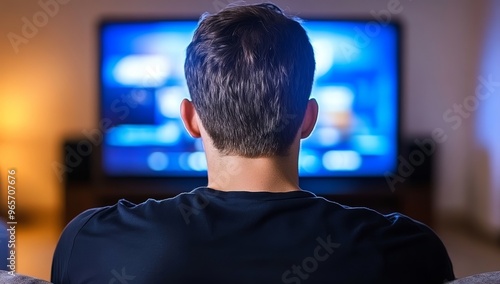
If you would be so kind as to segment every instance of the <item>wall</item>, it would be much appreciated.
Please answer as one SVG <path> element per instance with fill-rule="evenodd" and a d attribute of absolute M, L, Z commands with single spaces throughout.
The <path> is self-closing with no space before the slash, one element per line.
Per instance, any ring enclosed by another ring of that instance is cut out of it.
<path fill-rule="evenodd" d="M 500 117 L 499 113 L 500 107 L 500 51 L 498 47 L 500 43 L 500 2 L 491 0 L 488 4 L 487 23 L 484 34 L 480 65 L 478 77 L 483 78 L 477 80 L 477 92 L 472 93 L 470 101 L 475 101 L 474 124 L 474 142 L 470 160 L 474 162 L 473 179 L 473 187 L 470 193 L 470 203 L 469 212 L 474 222 L 489 233 L 500 236 L 500 126 Z"/>
<path fill-rule="evenodd" d="M 84 130 L 96 127 L 98 102 L 96 79 L 97 62 L 96 23 L 105 15 L 117 15 L 121 17 L 160 17 L 186 15 L 196 16 L 205 11 L 214 12 L 230 0 L 203 1 L 199 0 L 158 1 L 109 0 L 103 1 L 59 0 L 63 5 L 53 0 L 27 1 L 3 0 L 0 4 L 0 162 L 1 177 L 5 176 L 6 168 L 15 167 L 18 171 L 18 185 L 19 207 L 26 209 L 37 209 L 58 208 L 63 188 L 51 166 L 52 162 L 61 159 L 60 144 L 64 137 L 79 135 Z M 462 214 L 467 211 L 468 186 L 472 164 L 468 162 L 472 148 L 470 138 L 474 128 L 472 121 L 466 118 L 458 129 L 452 129 L 450 123 L 443 120 L 443 114 L 474 91 L 476 66 L 482 28 L 481 17 L 484 1 L 450 0 L 431 1 L 391 0 L 321 1 L 281 0 L 273 2 L 300 16 L 363 16 L 374 17 L 372 11 L 376 14 L 392 5 L 401 11 L 397 16 L 403 20 L 406 28 L 405 76 L 403 126 L 405 135 L 427 135 L 435 129 L 440 128 L 447 134 L 447 141 L 439 145 L 441 151 L 437 158 L 439 175 L 435 207 L 442 213 Z M 45 25 L 43 17 L 37 19 L 42 26 L 25 43 L 19 44 L 17 54 L 6 34 L 10 32 L 22 34 L 23 16 L 31 20 L 43 10 L 39 3 L 50 3 L 53 12 Z"/>

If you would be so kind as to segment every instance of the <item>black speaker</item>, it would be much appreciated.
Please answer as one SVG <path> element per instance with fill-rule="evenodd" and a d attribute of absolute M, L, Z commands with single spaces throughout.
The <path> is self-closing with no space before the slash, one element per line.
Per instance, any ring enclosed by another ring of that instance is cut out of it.
<path fill-rule="evenodd" d="M 419 185 L 432 185 L 434 179 L 434 175 L 436 156 L 438 152 L 438 143 L 430 136 L 422 136 L 403 139 L 400 154 L 398 158 L 398 171 L 400 175 L 404 175 L 407 183 Z"/>
<path fill-rule="evenodd" d="M 66 183 L 79 182 L 90 182 L 92 178 L 92 171 L 93 159 L 95 156 L 98 148 L 87 139 L 74 139 L 72 140 L 66 140 L 63 144 L 63 162 L 60 171 Z"/>

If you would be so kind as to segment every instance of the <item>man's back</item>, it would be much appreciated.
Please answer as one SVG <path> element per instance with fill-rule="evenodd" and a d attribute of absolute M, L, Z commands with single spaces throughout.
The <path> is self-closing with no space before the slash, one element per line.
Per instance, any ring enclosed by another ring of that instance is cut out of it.
<path fill-rule="evenodd" d="M 442 243 L 428 227 L 399 214 L 383 215 L 365 208 L 350 208 L 326 200 L 306 191 L 297 191 L 280 193 L 258 192 L 225 192 L 204 188 L 199 188 L 189 193 L 182 194 L 174 198 L 160 201 L 150 200 L 138 206 L 123 200 L 114 206 L 89 210 L 78 217 L 66 228 L 55 253 L 51 280 L 56 283 L 92 283 L 97 282 L 124 283 L 441 283 L 454 278 L 450 260 Z"/>
<path fill-rule="evenodd" d="M 314 51 L 305 30 L 295 18 L 286 16 L 280 8 L 270 3 L 230 6 L 212 15 L 203 16 L 186 50 L 185 71 L 187 85 L 192 101 L 184 98 L 179 109 L 185 128 L 193 138 L 201 138 L 207 162 L 207 187 L 164 201 L 151 201 L 138 205 L 123 201 L 112 207 L 87 211 L 78 217 L 65 229 L 54 255 L 52 280 L 56 283 L 356 283 L 438 283 L 454 278 L 450 261 L 443 245 L 434 233 L 423 225 L 397 214 L 383 216 L 371 210 L 350 208 L 326 201 L 300 189 L 298 171 L 298 156 L 301 139 L 307 138 L 313 130 L 318 116 L 318 103 L 310 98 L 315 67 Z"/>

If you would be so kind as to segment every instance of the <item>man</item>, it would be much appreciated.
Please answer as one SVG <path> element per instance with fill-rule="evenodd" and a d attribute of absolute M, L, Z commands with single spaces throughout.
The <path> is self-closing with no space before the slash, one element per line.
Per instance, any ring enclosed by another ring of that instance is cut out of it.
<path fill-rule="evenodd" d="M 300 140 L 307 137 L 313 130 L 318 112 L 318 105 L 314 99 L 309 99 L 315 68 L 313 49 L 304 30 L 298 22 L 284 15 L 279 8 L 271 4 L 228 7 L 217 14 L 205 16 L 201 21 L 187 50 L 185 73 L 192 101 L 184 100 L 181 106 L 181 115 L 186 128 L 191 135 L 202 139 L 208 163 L 208 185 L 166 200 L 150 200 L 138 205 L 123 200 L 113 206 L 86 211 L 71 222 L 62 235 L 55 253 L 52 270 L 52 282 L 59 283 L 441 283 L 454 278 L 451 262 L 441 241 L 428 227 L 400 214 L 382 215 L 366 208 L 349 208 L 316 196 L 299 188 L 297 164 Z"/>

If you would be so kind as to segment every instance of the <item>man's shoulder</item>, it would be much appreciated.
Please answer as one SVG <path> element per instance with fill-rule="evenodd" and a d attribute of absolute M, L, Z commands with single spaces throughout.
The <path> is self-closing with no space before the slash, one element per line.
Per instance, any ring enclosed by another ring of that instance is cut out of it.
<path fill-rule="evenodd" d="M 343 206 L 335 215 L 340 215 L 332 225 L 335 230 L 344 229 L 341 234 L 343 238 L 335 240 L 342 244 L 346 258 L 358 255 L 362 255 L 364 259 L 371 259 L 373 267 L 380 266 L 379 270 L 384 278 L 384 283 L 396 283 L 398 278 L 400 282 L 415 283 L 441 283 L 445 280 L 454 280 L 453 267 L 444 244 L 435 232 L 427 225 L 400 213 L 383 214 L 367 208 Z M 432 278 L 432 281 L 427 281 Z"/>
<path fill-rule="evenodd" d="M 90 222 L 101 222 L 105 223 L 112 222 L 116 222 L 120 223 L 124 222 L 137 221 L 138 219 L 149 219 L 156 216 L 160 216 L 158 211 L 166 211 L 175 209 L 176 198 L 171 198 L 159 200 L 155 199 L 147 199 L 146 201 L 139 203 L 135 203 L 125 199 L 121 199 L 113 205 L 88 209 L 75 217 L 67 226 L 65 230 L 76 228 L 76 229 L 84 227 Z"/>
<path fill-rule="evenodd" d="M 405 215 L 397 213 L 383 215 L 386 223 L 378 227 L 373 234 L 373 244 L 378 252 L 383 255 L 385 274 L 388 279 L 413 279 L 419 283 L 423 283 L 428 280 L 430 276 L 435 277 L 433 281 L 429 281 L 429 283 L 441 283 L 445 280 L 450 280 L 454 279 L 453 267 L 444 244 L 436 233 L 428 226 Z"/>
<path fill-rule="evenodd" d="M 363 226 L 375 230 L 379 230 L 391 228 L 392 229 L 398 229 L 398 231 L 407 230 L 418 232 L 423 231 L 428 231 L 428 227 L 424 224 L 399 212 L 385 213 L 366 207 L 356 207 L 344 205 L 328 199 L 320 197 L 318 197 L 320 203 L 323 203 L 324 209 L 335 215 L 335 221 L 343 223 L 347 227 L 356 227 Z"/>
<path fill-rule="evenodd" d="M 66 235 L 75 236 L 83 229 L 87 230 L 93 227 L 106 226 L 110 224 L 115 224 L 114 228 L 124 228 L 120 225 L 134 225 L 135 223 L 148 224 L 153 224 L 160 222 L 166 224 L 179 221 L 184 222 L 183 214 L 185 210 L 193 207 L 203 202 L 204 197 L 200 197 L 196 189 L 189 192 L 183 192 L 171 197 L 163 199 L 155 199 L 151 198 L 139 203 L 135 203 L 125 199 L 121 199 L 113 205 L 88 209 L 75 217 L 67 224 L 63 232 L 63 236 Z"/>
<path fill-rule="evenodd" d="M 173 210 L 175 199 L 170 199 L 160 200 L 150 199 L 138 204 L 122 199 L 113 205 L 89 209 L 81 213 L 70 221 L 66 226 L 61 234 L 54 254 L 52 268 L 52 280 L 56 283 L 66 283 L 67 271 L 71 270 L 71 265 L 89 255 L 96 255 L 99 251 L 113 250 L 114 246 L 118 248 L 122 248 L 131 243 L 140 243 L 140 239 L 145 239 L 150 240 L 151 236 L 162 235 L 154 233 L 161 229 L 168 230 L 170 221 Z M 157 226 L 161 222 L 163 226 Z M 111 258 L 115 257 L 110 255 Z"/>
<path fill-rule="evenodd" d="M 332 218 L 330 224 L 336 228 L 342 228 L 347 237 L 369 245 L 376 244 L 381 251 L 389 251 L 400 246 L 409 250 L 418 250 L 418 248 L 425 248 L 425 251 L 430 251 L 426 248 L 434 247 L 439 251 L 445 251 L 444 246 L 437 234 L 427 225 L 404 214 L 396 212 L 384 214 L 372 209 L 364 207 L 352 207 L 338 204 L 334 202 L 336 204 L 332 210 L 325 209 L 332 212 Z M 406 249 L 399 249 L 395 251 L 402 251 Z"/>

